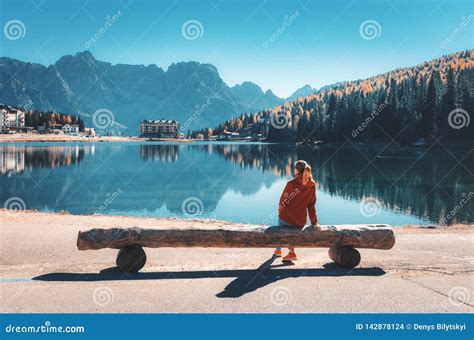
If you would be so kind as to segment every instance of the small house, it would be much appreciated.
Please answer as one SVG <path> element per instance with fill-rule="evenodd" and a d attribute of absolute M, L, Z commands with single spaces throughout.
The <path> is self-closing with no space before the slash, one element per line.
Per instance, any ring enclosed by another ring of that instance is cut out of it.
<path fill-rule="evenodd" d="M 62 130 L 64 134 L 76 136 L 79 134 L 79 127 L 78 125 L 74 125 L 64 124 L 66 125 L 62 126 Z"/>
<path fill-rule="evenodd" d="M 96 133 L 95 128 L 89 128 L 85 127 L 84 130 L 84 135 L 87 137 L 95 137 L 96 135 Z"/>

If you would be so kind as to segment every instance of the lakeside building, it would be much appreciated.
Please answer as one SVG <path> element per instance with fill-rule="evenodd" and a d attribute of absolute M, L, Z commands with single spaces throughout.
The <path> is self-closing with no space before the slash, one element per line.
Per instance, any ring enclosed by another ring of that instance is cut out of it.
<path fill-rule="evenodd" d="M 33 115 L 38 115 L 38 111 L 34 113 L 30 111 L 27 116 L 27 111 L 20 107 L 15 107 L 3 104 L 0 103 L 0 133 L 6 134 L 19 133 L 59 134 L 64 134 L 74 136 L 80 136 L 93 137 L 97 136 L 95 128 L 88 128 L 84 127 L 84 131 L 80 131 L 79 124 L 62 124 L 48 118 L 49 122 L 44 122 L 44 118 L 42 121 L 42 125 L 30 126 L 34 124 L 31 117 Z M 45 115 L 46 113 L 39 113 Z M 59 113 L 56 114 L 60 117 Z M 26 125 L 27 122 L 29 126 Z"/>
<path fill-rule="evenodd" d="M 89 128 L 85 127 L 84 130 L 84 135 L 87 137 L 95 137 L 96 135 L 96 133 L 95 128 Z"/>
<path fill-rule="evenodd" d="M 231 140 L 238 139 L 240 138 L 240 134 L 237 132 L 231 132 L 224 130 L 218 137 L 219 140 Z"/>
<path fill-rule="evenodd" d="M 179 123 L 175 120 L 168 120 L 160 119 L 158 120 L 144 120 L 140 122 L 140 129 L 141 137 L 168 138 L 179 138 Z"/>
<path fill-rule="evenodd" d="M 76 136 L 79 134 L 79 126 L 77 125 L 72 125 L 66 124 L 62 126 L 62 131 L 64 134 Z"/>
<path fill-rule="evenodd" d="M 25 130 L 25 113 L 23 110 L 6 105 L 0 104 L 0 133 L 12 133 Z"/>
<path fill-rule="evenodd" d="M 45 133 L 50 134 L 59 134 L 63 133 L 62 129 L 62 125 L 57 123 L 51 123 L 47 129 L 45 129 Z"/>

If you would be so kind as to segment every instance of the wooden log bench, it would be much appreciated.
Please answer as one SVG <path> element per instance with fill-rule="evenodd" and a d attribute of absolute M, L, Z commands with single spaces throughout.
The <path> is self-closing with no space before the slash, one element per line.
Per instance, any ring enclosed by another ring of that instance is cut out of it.
<path fill-rule="evenodd" d="M 285 247 L 308 248 L 325 247 L 329 248 L 329 257 L 338 265 L 347 268 L 352 268 L 358 265 L 361 259 L 360 254 L 355 248 L 391 249 L 395 242 L 395 238 L 392 227 L 385 225 L 345 225 L 321 226 L 321 230 L 316 230 L 310 226 L 303 229 L 277 226 L 265 227 L 240 225 L 242 226 L 224 226 L 217 228 L 205 228 L 199 227 L 151 229 L 134 228 L 117 228 L 105 229 L 97 228 L 86 231 L 80 231 L 77 240 L 77 249 L 82 250 L 95 250 L 107 248 L 119 249 L 115 265 L 125 272 L 137 272 L 146 264 L 146 255 L 142 247 L 160 248 L 165 247 L 191 247 L 244 248 L 266 248 Z"/>

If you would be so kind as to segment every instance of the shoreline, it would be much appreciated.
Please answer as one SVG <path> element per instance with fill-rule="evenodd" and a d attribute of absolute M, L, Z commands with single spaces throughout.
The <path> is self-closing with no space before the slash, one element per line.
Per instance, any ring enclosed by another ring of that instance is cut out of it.
<path fill-rule="evenodd" d="M 0 260 L 2 300 L 0 313 L 64 312 L 69 313 L 112 313 L 116 312 L 169 313 L 195 312 L 220 313 L 322 313 L 326 312 L 345 313 L 417 313 L 421 312 L 444 313 L 466 313 L 474 310 L 472 298 L 462 302 L 452 301 L 452 289 L 458 289 L 473 296 L 474 259 L 474 225 L 457 225 L 432 229 L 410 225 L 394 228 L 397 240 L 392 250 L 359 249 L 363 259 L 359 267 L 349 270 L 334 267 L 325 248 L 307 248 L 297 249 L 299 260 L 291 265 L 285 264 L 278 259 L 271 259 L 272 248 L 146 248 L 147 263 L 140 273 L 127 275 L 113 272 L 117 250 L 111 249 L 80 251 L 76 248 L 77 232 L 95 228 L 132 227 L 150 228 L 195 226 L 205 228 L 214 228 L 224 225 L 239 225 L 230 222 L 213 220 L 89 215 L 75 215 L 29 211 L 22 211 L 16 216 L 0 208 Z M 276 289 L 288 292 L 292 297 L 283 308 L 271 302 Z M 98 290 L 105 290 L 111 294 L 111 302 L 100 306 L 93 299 Z"/>
<path fill-rule="evenodd" d="M 45 211 L 34 209 L 26 209 L 18 212 L 19 217 L 15 216 L 15 212 L 10 213 L 4 207 L 0 207 L 0 226 L 2 225 L 2 221 L 7 216 L 14 218 L 22 218 L 19 216 L 28 216 L 28 218 L 49 216 L 50 218 L 56 217 L 61 220 L 65 219 L 68 217 L 72 219 L 92 219 L 103 222 L 114 223 L 122 221 L 126 223 L 143 223 L 145 228 L 155 223 L 160 226 L 165 223 L 180 224 L 189 223 L 212 227 L 225 226 L 256 226 L 261 227 L 266 226 L 260 224 L 233 222 L 233 221 L 203 218 L 196 217 L 192 218 L 162 217 L 157 217 L 146 215 L 141 216 L 131 215 L 86 214 L 75 214 L 68 211 Z M 470 231 L 474 232 L 474 223 L 458 223 L 450 225 L 444 225 L 433 223 L 428 224 L 418 224 L 388 225 L 394 229 L 397 233 L 403 233 L 438 232 L 459 232 Z M 102 228 L 107 227 L 102 224 Z"/>
<path fill-rule="evenodd" d="M 156 138 L 132 136 L 100 136 L 94 137 L 74 136 L 61 134 L 57 135 L 51 134 L 19 134 L 0 134 L 0 143 L 31 143 L 56 142 L 61 143 L 77 142 L 81 143 L 86 142 L 154 142 L 181 143 L 204 142 L 214 143 L 227 142 L 244 143 L 253 142 L 255 141 L 241 140 L 206 140 L 179 138 Z M 263 143 L 270 144 L 270 143 L 263 141 L 258 142 Z"/>
<path fill-rule="evenodd" d="M 17 143 L 98 143 L 103 142 L 107 143 L 122 142 L 129 142 L 133 143 L 142 142 L 187 143 L 210 143 L 208 144 L 230 143 L 241 144 L 254 143 L 270 145 L 286 145 L 306 147 L 345 147 L 346 143 L 339 142 L 327 143 L 307 144 L 300 142 L 274 142 L 262 140 L 257 141 L 244 139 L 228 140 L 193 139 L 167 138 L 155 138 L 132 136 L 105 136 L 91 137 L 64 135 L 42 134 L 32 134 L 19 133 L 15 134 L 0 134 L 0 144 Z M 386 148 L 392 143 L 373 142 L 375 143 L 356 143 L 347 147 L 363 147 Z M 415 150 L 421 149 L 422 150 L 440 147 L 435 145 L 431 147 L 427 144 L 420 145 L 408 144 L 402 147 Z M 466 150 L 470 149 L 470 145 L 455 145 L 449 144 L 444 146 L 454 150 Z"/>
<path fill-rule="evenodd" d="M 28 143 L 51 142 L 100 142 L 145 142 L 150 141 L 173 142 L 173 143 L 180 142 L 186 143 L 187 142 L 192 142 L 192 140 L 186 139 L 177 139 L 171 138 L 167 139 L 163 138 L 163 139 L 158 138 L 154 139 L 130 136 L 106 136 L 90 137 L 78 136 L 45 134 L 0 134 L 0 143 Z"/>
<path fill-rule="evenodd" d="M 252 143 L 277 144 L 279 143 L 272 143 L 264 141 L 238 140 L 220 140 L 175 138 L 156 138 L 132 136 L 100 136 L 94 137 L 74 136 L 61 134 L 57 135 L 51 134 L 23 134 L 19 133 L 17 134 L 0 134 L 0 143 L 29 143 L 52 142 L 132 142 L 157 142 L 180 143 L 205 142 L 210 143 L 228 142 L 239 143 Z"/>
<path fill-rule="evenodd" d="M 179 225 L 187 223 L 191 223 L 194 225 L 199 225 L 215 227 L 222 226 L 256 226 L 260 227 L 265 226 L 248 223 L 242 223 L 224 220 L 200 218 L 155 217 L 151 216 L 117 215 L 95 214 L 74 214 L 67 211 L 43 211 L 34 209 L 32 210 L 27 209 L 18 212 L 18 217 L 15 212 L 9 213 L 7 209 L 0 207 L 0 227 L 2 224 L 2 220 L 9 216 L 14 219 L 27 216 L 30 219 L 36 216 L 41 217 L 55 217 L 61 220 L 68 218 L 81 220 L 88 219 L 100 221 L 104 228 L 103 222 L 110 223 L 116 223 L 121 221 L 125 223 L 143 223 L 145 228 L 148 226 L 153 226 L 154 223 L 159 226 L 169 223 Z M 432 223 L 433 224 L 419 224 L 389 225 L 398 233 L 402 233 L 437 232 L 457 232 L 472 231 L 474 234 L 474 223 L 458 223 L 451 225 L 440 225 Z"/>
<path fill-rule="evenodd" d="M 104 136 L 96 137 L 90 137 L 76 136 L 64 135 L 42 134 L 0 134 L 0 143 L 25 143 L 48 142 L 139 142 L 144 140 L 137 137 Z"/>

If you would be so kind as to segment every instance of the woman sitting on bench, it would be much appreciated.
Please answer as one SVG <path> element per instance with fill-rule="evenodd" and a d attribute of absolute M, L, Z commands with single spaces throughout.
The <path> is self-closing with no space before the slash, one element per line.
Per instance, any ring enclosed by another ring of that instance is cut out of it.
<path fill-rule="evenodd" d="M 303 228 L 306 223 L 308 214 L 313 227 L 318 229 L 318 220 L 315 208 L 316 198 L 316 194 L 315 183 L 312 177 L 312 171 L 311 167 L 306 161 L 298 160 L 294 166 L 295 177 L 288 182 L 281 196 L 278 209 L 279 215 L 279 226 L 289 226 Z M 289 253 L 281 260 L 286 261 L 291 261 L 298 260 L 294 248 L 289 248 Z M 282 253 L 280 246 L 274 252 L 274 256 L 281 257 Z"/>

